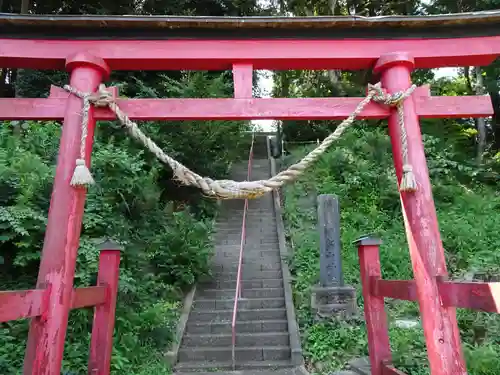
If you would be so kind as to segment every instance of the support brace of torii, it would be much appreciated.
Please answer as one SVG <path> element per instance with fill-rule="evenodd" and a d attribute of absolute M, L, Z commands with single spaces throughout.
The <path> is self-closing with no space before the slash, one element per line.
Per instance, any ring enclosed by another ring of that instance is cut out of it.
<path fill-rule="evenodd" d="M 500 54 L 500 37 L 462 38 L 460 51 L 454 39 L 382 40 L 345 41 L 325 40 L 227 40 L 223 41 L 205 40 L 106 41 L 54 40 L 47 41 L 0 39 L 0 67 L 63 68 L 64 62 L 71 75 L 70 85 L 81 92 L 94 92 L 109 76 L 111 69 L 233 69 L 235 80 L 235 99 L 125 99 L 116 101 L 133 120 L 210 119 L 342 119 L 347 117 L 361 99 L 347 98 L 259 99 L 249 98 L 252 91 L 251 73 L 254 68 L 307 69 L 354 69 L 370 67 L 376 62 L 375 72 L 381 74 L 383 85 L 390 93 L 407 89 L 411 85 L 410 74 L 414 67 L 429 68 L 450 65 L 480 65 L 488 63 Z M 48 99 L 0 99 L 0 120 L 22 119 L 63 120 L 64 124 L 38 280 L 36 290 L 44 292 L 44 298 L 31 302 L 32 314 L 10 313 L 7 318 L 32 317 L 24 369 L 26 375 L 56 374 L 60 372 L 69 310 L 72 306 L 74 272 L 85 199 L 85 189 L 70 187 L 70 181 L 80 148 L 82 100 L 54 87 Z M 479 117 L 492 115 L 490 97 L 431 97 L 426 88 L 420 88 L 405 103 L 404 114 L 408 143 L 408 156 L 415 172 L 418 188 L 415 193 L 402 193 L 401 198 L 407 218 L 407 232 L 415 279 L 416 292 L 421 312 L 432 375 L 462 375 L 466 373 L 455 315 L 455 307 L 443 306 L 438 283 L 447 277 L 444 254 L 439 232 L 419 125 L 419 117 Z M 360 118 L 388 119 L 396 172 L 399 181 L 402 171 L 400 136 L 394 110 L 371 104 L 361 113 Z M 109 120 L 114 118 L 108 109 L 91 109 L 85 150 L 87 163 L 90 159 L 96 120 Z M 0 297 L 0 305 L 9 298 L 20 297 L 19 307 L 27 302 L 19 292 L 5 292 Z M 372 363 L 372 375 L 383 375 L 384 367 L 376 361 Z M 469 292 L 465 289 L 455 288 L 456 296 Z M 101 370 L 100 374 L 109 373 L 109 367 Z M 4 312 L 0 308 L 0 322 Z M 89 373 L 95 368 L 91 362 Z"/>

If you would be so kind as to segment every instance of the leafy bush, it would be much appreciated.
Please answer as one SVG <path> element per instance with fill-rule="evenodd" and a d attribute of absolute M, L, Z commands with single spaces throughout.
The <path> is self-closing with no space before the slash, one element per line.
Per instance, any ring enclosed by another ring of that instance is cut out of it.
<path fill-rule="evenodd" d="M 162 355 L 174 334 L 183 293 L 201 277 L 208 274 L 212 247 L 211 241 L 212 223 L 216 210 L 215 202 L 203 198 L 197 189 L 183 187 L 171 181 L 172 173 L 113 123 L 104 123 L 97 127 L 91 170 L 96 182 L 88 191 L 74 283 L 77 287 L 95 285 L 99 253 L 95 244 L 104 239 L 112 239 L 123 245 L 112 364 L 112 373 L 141 374 L 164 374 L 169 372 Z M 0 290 L 34 288 L 43 241 L 58 151 L 60 124 L 52 123 L 28 122 L 3 124 L 0 128 Z M 225 178 L 232 163 L 247 151 L 248 138 L 242 132 L 248 128 L 248 123 L 232 121 L 222 122 L 211 121 L 201 124 L 192 122 L 161 124 L 154 122 L 141 124 L 143 130 L 171 155 L 200 174 Z M 152 87 L 139 80 L 133 80 L 134 86 L 124 86 L 124 91 L 134 91 L 134 96 L 225 96 L 229 85 L 227 75 L 185 74 L 179 82 L 164 77 Z M 91 308 L 71 311 L 63 364 L 64 372 L 75 374 L 86 373 L 92 317 Z M 22 367 L 27 329 L 27 321 L 16 321 L 1 325 L 0 374 L 16 374 Z M 174 199 L 187 203 L 182 212 L 174 207 Z"/>
<path fill-rule="evenodd" d="M 320 194 L 335 194 L 339 197 L 341 209 L 343 271 L 345 281 L 358 289 L 358 302 L 362 305 L 359 281 L 359 265 L 356 251 L 350 244 L 362 235 L 372 233 L 382 238 L 381 255 L 383 277 L 389 279 L 412 279 L 413 275 L 401 218 L 400 205 L 392 163 L 390 141 L 382 129 L 360 126 L 351 130 L 308 172 L 293 185 L 285 188 L 285 219 L 289 237 L 295 246 L 290 266 L 294 279 L 293 290 L 306 358 L 312 369 L 322 372 L 340 368 L 351 358 L 365 354 L 367 350 L 366 336 L 363 324 L 316 323 L 310 311 L 310 287 L 319 281 L 319 238 L 316 227 L 316 206 L 313 198 Z M 491 275 L 500 275 L 499 258 L 500 238 L 495 230 L 500 224 L 500 216 L 496 214 L 500 203 L 500 198 L 493 187 L 483 183 L 481 178 L 483 170 L 460 158 L 451 147 L 446 147 L 436 136 L 426 135 L 424 140 L 442 238 L 451 277 L 462 277 L 466 272 L 485 271 Z M 470 375 L 492 375 L 498 368 L 497 358 L 500 346 L 497 336 L 500 331 L 500 316 L 465 310 L 457 310 Z M 391 325 L 390 334 L 396 366 L 410 375 L 422 375 L 428 373 L 425 343 L 421 328 L 403 329 Z M 387 304 L 390 321 L 399 318 L 419 316 L 417 303 L 393 301 Z M 302 156 L 314 146 L 297 148 L 285 163 L 290 164 Z"/>

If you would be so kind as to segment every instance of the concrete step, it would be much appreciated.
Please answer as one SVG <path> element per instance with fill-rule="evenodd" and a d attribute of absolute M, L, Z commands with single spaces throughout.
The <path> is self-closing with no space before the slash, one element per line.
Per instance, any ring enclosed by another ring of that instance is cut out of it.
<path fill-rule="evenodd" d="M 276 225 L 275 220 L 269 220 L 265 222 L 260 220 L 257 222 L 248 221 L 249 220 L 247 217 L 247 224 L 245 229 L 246 233 L 253 233 L 255 234 L 259 233 L 265 235 L 276 235 L 275 225 Z M 213 236 L 222 235 L 241 235 L 242 227 L 241 222 L 240 224 L 239 219 L 232 217 L 224 220 L 232 220 L 233 222 L 231 226 L 225 227 L 216 227 Z"/>
<path fill-rule="evenodd" d="M 218 217 L 217 222 L 215 226 L 215 231 L 226 230 L 241 230 L 242 226 L 243 213 L 242 213 L 232 211 L 226 215 L 223 214 Z M 276 223 L 276 220 L 274 214 L 258 214 L 260 213 L 251 214 L 247 213 L 246 220 L 246 228 L 251 228 L 260 229 L 260 225 L 263 223 L 269 224 Z"/>
<path fill-rule="evenodd" d="M 260 255 L 259 256 L 260 252 L 250 253 L 243 253 L 242 263 L 250 265 L 255 264 L 281 263 L 281 258 L 278 250 L 274 250 L 268 254 L 264 256 Z M 238 264 L 240 259 L 238 254 L 228 255 L 216 254 L 212 259 L 212 264 Z"/>
<path fill-rule="evenodd" d="M 251 289 L 242 289 L 242 298 L 271 298 L 284 297 L 284 292 L 283 288 L 255 288 Z M 235 289 L 207 289 L 203 290 L 198 290 L 196 294 L 196 299 L 200 298 L 209 299 L 230 299 L 234 297 L 235 293 Z"/>
<path fill-rule="evenodd" d="M 242 270 L 245 269 L 245 271 L 254 273 L 255 272 L 262 271 L 281 270 L 281 262 L 272 262 L 260 261 L 254 263 L 246 262 L 248 263 L 243 263 Z M 226 264 L 212 264 L 212 271 L 216 272 L 220 271 L 229 272 L 236 272 L 237 274 L 238 268 L 238 263 L 233 261 L 228 260 Z"/>
<path fill-rule="evenodd" d="M 230 374 L 239 375 L 296 375 L 296 372 L 292 369 L 293 365 L 290 361 L 254 361 L 236 362 L 235 370 L 246 370 L 235 373 L 232 373 L 232 362 L 228 361 L 224 362 L 181 362 L 176 365 L 175 370 L 185 375 L 199 375 L 201 371 L 206 374 L 208 373 L 212 375 L 226 375 Z M 229 372 L 217 372 L 225 370 Z"/>
<path fill-rule="evenodd" d="M 235 347 L 235 357 L 236 361 L 254 361 L 285 360 L 290 359 L 291 354 L 289 346 L 260 346 L 256 347 Z M 222 362 L 227 361 L 231 361 L 232 357 L 232 350 L 231 346 L 225 347 L 218 347 L 206 346 L 208 347 L 185 348 L 181 347 L 179 351 L 178 356 L 180 362 L 193 361 Z"/>
<path fill-rule="evenodd" d="M 254 272 L 250 272 L 243 267 L 242 274 L 242 280 L 268 279 L 282 279 L 282 270 L 274 270 Z M 220 281 L 231 281 L 237 279 L 237 272 L 213 272 L 213 278 L 214 278 Z"/>
<path fill-rule="evenodd" d="M 284 320 L 287 318 L 286 313 L 286 309 L 282 308 L 274 308 L 272 309 L 239 309 L 237 315 L 237 320 L 242 322 L 253 320 Z M 232 319 L 232 309 L 230 310 L 209 310 L 191 311 L 189 318 L 193 322 L 210 322 L 214 323 L 219 322 L 230 322 Z"/>
<path fill-rule="evenodd" d="M 242 280 L 242 289 L 255 288 L 279 288 L 283 287 L 283 279 L 256 279 L 254 280 Z M 236 288 L 236 280 L 226 281 L 214 280 L 206 283 L 199 284 L 199 289 L 232 289 Z"/>
<path fill-rule="evenodd" d="M 284 298 L 277 298 L 245 299 L 243 298 L 238 301 L 238 309 L 255 309 L 278 308 L 285 308 L 285 302 Z M 234 299 L 224 299 L 220 300 L 214 299 L 196 299 L 193 304 L 193 310 L 207 310 L 211 309 L 218 310 L 224 310 L 233 309 L 234 305 Z"/>
<path fill-rule="evenodd" d="M 262 252 L 274 252 L 279 253 L 279 246 L 274 246 L 270 247 L 268 246 L 264 246 L 260 244 L 245 244 L 244 249 L 244 255 L 251 255 L 255 254 L 256 256 Z M 225 253 L 232 254 L 237 253 L 239 257 L 240 243 L 227 245 L 217 244 L 215 246 L 215 254 L 220 254 Z"/>
<path fill-rule="evenodd" d="M 254 249 L 244 248 L 244 259 L 262 258 L 280 256 L 279 250 L 262 248 L 259 247 Z M 214 257 L 228 257 L 232 256 L 236 254 L 239 258 L 239 252 L 240 246 L 221 247 L 217 247 L 216 253 Z"/>
<path fill-rule="evenodd" d="M 275 238 L 254 238 L 248 237 L 244 244 L 246 246 L 245 247 L 249 245 L 260 245 L 263 247 L 267 247 L 277 245 L 279 244 L 277 237 Z M 219 245 L 226 246 L 230 245 L 235 246 L 235 245 L 240 246 L 241 243 L 239 239 L 229 239 L 225 238 L 227 239 L 221 239 L 215 242 L 216 249 Z"/>
<path fill-rule="evenodd" d="M 287 332 L 288 328 L 288 323 L 286 319 L 281 320 L 256 320 L 236 321 L 236 331 L 239 333 L 249 333 L 272 332 Z M 216 334 L 225 333 L 227 334 L 232 332 L 231 321 L 223 322 L 217 322 L 213 323 L 209 322 L 195 322 L 190 319 L 187 324 L 186 332 L 189 334 L 209 334 L 207 333 Z"/>
<path fill-rule="evenodd" d="M 289 346 L 289 336 L 288 332 L 276 332 L 254 333 L 240 333 L 236 332 L 236 345 L 242 347 L 280 346 Z M 189 334 L 184 336 L 182 343 L 182 347 L 227 347 L 232 345 L 232 334 Z"/>

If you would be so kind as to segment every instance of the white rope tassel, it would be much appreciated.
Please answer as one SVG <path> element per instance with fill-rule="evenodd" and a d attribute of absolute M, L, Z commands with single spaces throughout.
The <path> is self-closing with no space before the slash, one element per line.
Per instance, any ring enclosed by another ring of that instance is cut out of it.
<path fill-rule="evenodd" d="M 91 104 L 90 99 L 90 95 L 79 95 L 79 93 L 68 85 L 64 85 L 64 89 L 82 98 L 83 99 L 82 122 L 82 128 L 80 146 L 80 158 L 76 160 L 76 164 L 74 172 L 69 185 L 76 187 L 86 187 L 90 185 L 94 184 L 94 180 L 89 169 L 86 164 L 85 155 L 85 148 L 86 140 L 88 132 L 88 117 Z"/>
<path fill-rule="evenodd" d="M 92 176 L 90 171 L 86 165 L 85 159 L 76 159 L 76 166 L 72 177 L 70 183 L 71 186 L 78 187 L 86 187 L 90 185 L 94 184 L 94 180 Z"/>
<path fill-rule="evenodd" d="M 417 184 L 415 176 L 413 172 L 413 168 L 409 161 L 408 154 L 407 134 L 404 122 L 404 110 L 403 106 L 404 100 L 412 94 L 416 88 L 416 85 L 413 85 L 404 92 L 397 92 L 391 95 L 383 92 L 382 88 L 378 85 L 370 85 L 370 89 L 377 91 L 377 95 L 373 95 L 373 100 L 379 103 L 391 106 L 396 106 L 398 113 L 398 123 L 400 130 L 400 136 L 402 152 L 403 168 L 403 174 L 399 186 L 400 192 L 415 192 L 417 189 Z"/>
<path fill-rule="evenodd" d="M 402 152 L 403 168 L 402 178 L 399 187 L 400 192 L 409 192 L 411 193 L 417 191 L 417 184 L 415 176 L 413 172 L 413 168 L 409 161 L 408 155 L 408 151 L 407 136 L 406 129 L 404 123 L 404 118 L 403 103 L 399 101 L 398 106 L 398 120 L 401 134 L 400 135 L 402 146 Z"/>

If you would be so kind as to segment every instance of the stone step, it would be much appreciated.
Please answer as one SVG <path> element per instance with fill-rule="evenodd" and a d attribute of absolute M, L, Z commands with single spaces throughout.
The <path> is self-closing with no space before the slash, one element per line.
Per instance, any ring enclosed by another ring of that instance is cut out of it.
<path fill-rule="evenodd" d="M 236 345 L 242 347 L 280 346 L 289 346 L 289 336 L 288 332 L 267 332 L 263 333 L 236 333 Z M 232 345 L 232 334 L 189 334 L 184 336 L 182 343 L 183 347 L 227 347 Z"/>
<path fill-rule="evenodd" d="M 215 227 L 216 231 L 229 229 L 234 230 L 241 230 L 242 226 L 242 220 L 244 214 L 232 211 L 226 215 L 220 215 L 217 220 Z M 275 223 L 276 221 L 274 214 L 247 214 L 246 219 L 246 226 L 247 228 L 251 227 L 258 228 L 258 225 L 264 222 L 267 223 Z"/>
<path fill-rule="evenodd" d="M 257 250 L 260 248 L 272 250 L 276 250 L 276 245 L 280 245 L 277 238 L 256 238 L 247 238 L 243 244 L 245 253 L 247 249 Z M 241 246 L 241 241 L 229 238 L 225 238 L 215 242 L 214 242 L 216 250 L 220 247 L 230 247 L 233 249 L 237 247 L 238 251 Z"/>
<path fill-rule="evenodd" d="M 268 252 L 268 254 L 264 256 L 260 255 L 260 252 L 250 253 L 244 253 L 242 261 L 243 264 L 260 264 L 281 263 L 281 257 L 279 251 L 274 250 Z M 225 265 L 230 264 L 238 264 L 239 260 L 239 255 L 240 254 L 236 253 L 231 255 L 223 254 L 216 254 L 212 259 L 212 263 Z"/>
<path fill-rule="evenodd" d="M 284 298 L 261 298 L 247 299 L 243 298 L 238 301 L 238 309 L 255 309 L 278 308 L 285 308 L 285 302 Z M 193 306 L 193 310 L 207 310 L 211 309 L 218 310 L 224 310 L 233 309 L 234 305 L 234 298 L 232 299 L 198 299 L 194 301 Z"/>
<path fill-rule="evenodd" d="M 241 233 L 242 223 L 234 221 L 234 217 L 232 217 L 233 222 L 228 226 L 217 226 L 215 229 L 215 234 L 230 234 Z M 245 231 L 253 230 L 258 233 L 276 233 L 276 229 L 272 227 L 262 227 L 258 225 L 252 225 L 252 222 L 246 221 Z M 271 221 L 274 222 L 274 220 Z M 248 221 L 248 216 L 247 219 Z"/>
<path fill-rule="evenodd" d="M 290 359 L 291 354 L 289 346 L 260 346 L 256 347 L 235 347 L 235 360 L 243 362 L 246 361 L 254 361 L 285 360 Z M 232 360 L 232 350 L 231 346 L 221 348 L 208 346 L 207 347 L 185 348 L 181 347 L 179 351 L 178 356 L 180 362 L 191 361 L 223 362 Z"/>
<path fill-rule="evenodd" d="M 281 260 L 276 258 L 270 259 L 263 259 L 258 258 L 254 259 L 243 259 L 242 264 L 242 270 L 247 268 L 247 271 L 257 272 L 258 271 L 277 270 L 281 269 Z M 228 272 L 232 272 L 236 273 L 238 268 L 239 259 L 225 257 L 221 259 L 217 258 L 212 260 L 211 268 L 212 272 L 218 273 L 221 271 Z"/>
<path fill-rule="evenodd" d="M 239 333 L 249 333 L 272 332 L 287 332 L 288 328 L 288 323 L 286 319 L 282 320 L 256 320 L 236 321 L 236 331 Z M 209 322 L 195 322 L 190 319 L 187 324 L 186 332 L 189 334 L 218 334 L 225 333 L 227 334 L 232 332 L 231 321 L 223 322 L 217 322 L 213 323 Z"/>
<path fill-rule="evenodd" d="M 242 280 L 242 289 L 253 288 L 279 288 L 283 287 L 283 279 L 256 279 L 254 280 Z M 216 280 L 200 284 L 200 289 L 232 289 L 236 288 L 236 280 L 225 281 Z"/>
<path fill-rule="evenodd" d="M 282 279 L 282 270 L 277 270 L 261 271 L 252 273 L 247 270 L 243 269 L 242 272 L 242 280 L 268 279 Z M 237 272 L 214 272 L 212 276 L 220 281 L 231 281 L 237 279 Z"/>
<path fill-rule="evenodd" d="M 281 262 L 276 262 L 268 263 L 264 261 L 260 262 L 256 262 L 249 263 L 251 262 L 243 263 L 242 267 L 248 272 L 266 271 L 275 270 L 281 270 Z M 231 272 L 237 272 L 238 268 L 238 263 L 234 261 L 229 261 L 225 264 L 212 264 L 212 271 L 216 272 L 220 271 Z"/>
<path fill-rule="evenodd" d="M 242 292 L 242 298 L 271 298 L 284 297 L 284 288 L 254 288 L 252 289 L 244 289 Z M 235 289 L 206 289 L 204 290 L 198 290 L 196 294 L 196 298 L 198 299 L 198 297 L 208 299 L 225 299 L 234 297 Z"/>
<path fill-rule="evenodd" d="M 247 248 L 244 249 L 244 258 L 260 258 L 279 256 L 280 254 L 279 250 L 273 249 L 263 249 L 259 247 L 251 250 Z M 219 248 L 221 250 L 216 252 L 215 257 L 231 256 L 235 254 L 239 255 L 240 245 L 234 246 L 229 247 Z"/>
<path fill-rule="evenodd" d="M 221 218 L 224 223 L 223 225 L 220 221 L 214 228 L 215 232 L 214 233 L 226 232 L 235 233 L 241 233 L 242 225 L 242 217 L 237 215 L 228 215 L 228 218 Z M 268 229 L 273 227 L 264 227 L 264 225 L 276 225 L 276 220 L 272 217 L 259 217 L 247 216 L 245 230 L 254 229 L 252 230 Z"/>
<path fill-rule="evenodd" d="M 245 240 L 242 242 L 245 244 L 254 243 L 263 241 L 268 242 L 277 242 L 278 237 L 277 233 L 247 232 Z M 213 238 L 213 243 L 217 244 L 230 241 L 235 244 L 241 245 L 241 233 L 233 233 L 231 234 L 216 234 Z"/>
<path fill-rule="evenodd" d="M 287 318 L 285 308 L 274 308 L 272 309 L 239 309 L 237 313 L 237 321 L 263 320 L 283 320 Z M 214 323 L 221 322 L 219 323 L 231 322 L 233 310 L 209 310 L 191 311 L 189 318 L 194 322 L 210 322 Z"/>
<path fill-rule="evenodd" d="M 235 370 L 248 370 L 246 371 L 239 371 L 233 375 L 295 375 L 295 372 L 290 368 L 294 365 L 289 361 L 254 361 L 236 362 Z M 227 372 L 217 372 L 227 370 L 231 375 L 232 363 L 230 360 L 225 362 L 181 362 L 176 365 L 175 369 L 185 375 L 190 375 L 188 371 L 192 372 L 191 375 L 199 375 L 202 372 L 212 375 L 227 375 Z M 278 372 L 277 369 L 284 369 Z"/>
<path fill-rule="evenodd" d="M 279 253 L 279 246 L 264 246 L 260 244 L 246 244 L 244 247 L 244 254 L 254 255 L 258 255 L 262 252 L 268 252 L 273 253 L 271 252 Z M 240 245 L 238 242 L 237 244 L 227 245 L 215 244 L 215 254 L 221 254 L 222 252 L 226 253 L 231 254 L 237 253 L 239 256 Z"/>

